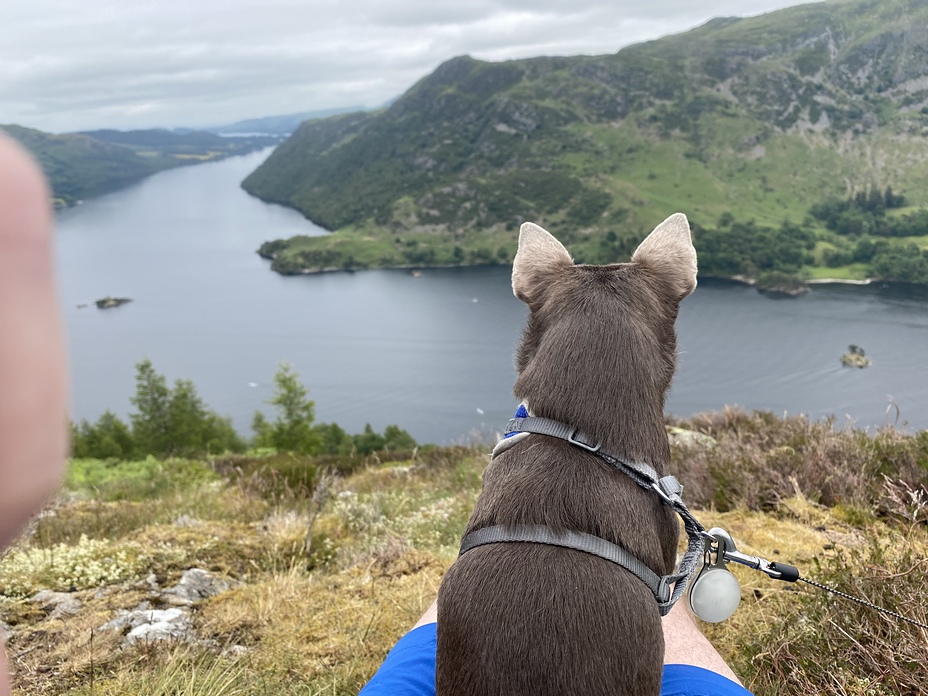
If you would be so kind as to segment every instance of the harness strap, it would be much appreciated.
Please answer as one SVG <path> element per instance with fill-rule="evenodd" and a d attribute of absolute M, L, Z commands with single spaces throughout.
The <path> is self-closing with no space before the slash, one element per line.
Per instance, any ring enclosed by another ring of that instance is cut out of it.
<path fill-rule="evenodd" d="M 654 492 L 682 518 L 688 539 L 687 549 L 681 561 L 678 573 L 667 576 L 659 576 L 639 560 L 620 547 L 600 538 L 580 532 L 570 531 L 557 535 L 541 525 L 528 525 L 511 528 L 495 527 L 484 528 L 467 535 L 462 542 L 461 554 L 479 545 L 511 541 L 543 543 L 587 552 L 618 564 L 646 583 L 655 595 L 661 614 L 665 615 L 685 591 L 689 579 L 695 572 L 703 556 L 706 538 L 711 538 L 687 508 L 682 499 L 683 487 L 674 476 L 658 477 L 657 471 L 648 464 L 611 455 L 601 450 L 601 445 L 579 429 L 551 419 L 530 416 L 523 405 L 508 425 L 503 441 L 520 433 L 534 433 L 562 439 L 593 454 L 626 475 L 643 488 Z M 494 457 L 509 447 L 494 449 Z"/>
<path fill-rule="evenodd" d="M 505 436 L 521 432 L 525 432 L 545 435 L 565 440 L 574 445 L 593 453 L 634 480 L 642 488 L 653 489 L 657 483 L 660 487 L 659 493 L 662 498 L 681 499 L 683 488 L 676 478 L 671 476 L 659 478 L 656 470 L 648 464 L 614 456 L 602 451 L 601 445 L 579 429 L 551 419 L 529 416 L 521 418 L 514 418 L 509 421 Z"/>
<path fill-rule="evenodd" d="M 665 576 L 659 576 L 638 559 L 620 546 L 598 537 L 581 532 L 566 530 L 558 534 L 543 525 L 521 525 L 512 527 L 495 526 L 482 528 L 466 535 L 462 541 L 460 555 L 479 546 L 496 543 L 523 542 L 538 543 L 577 550 L 611 561 L 633 574 L 647 585 L 657 601 L 661 616 L 666 615 L 685 588 L 686 582 L 678 582 L 687 578 L 688 574 L 681 573 Z"/>

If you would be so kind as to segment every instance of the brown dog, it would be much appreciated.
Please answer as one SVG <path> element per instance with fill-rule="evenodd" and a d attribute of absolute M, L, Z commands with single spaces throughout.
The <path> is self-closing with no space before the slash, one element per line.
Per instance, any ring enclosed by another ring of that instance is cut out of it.
<path fill-rule="evenodd" d="M 516 359 L 518 377 L 513 391 L 535 415 L 578 427 L 611 454 L 649 464 L 663 476 L 671 456 L 663 418 L 664 399 L 675 369 L 675 322 L 679 304 L 696 286 L 696 258 L 686 217 L 677 213 L 658 226 L 637 249 L 630 263 L 605 266 L 575 265 L 565 248 L 551 235 L 531 222 L 522 225 L 512 278 L 514 294 L 529 305 L 530 315 Z M 537 543 L 491 543 L 462 554 L 445 576 L 438 595 L 438 646 L 436 683 L 438 696 L 530 696 L 657 695 L 660 690 L 664 646 L 657 601 L 645 583 L 618 565 L 578 550 Z M 588 451 L 557 438 L 532 433 L 494 458 L 483 474 L 483 488 L 464 534 L 490 526 L 543 525 L 558 534 L 567 530 L 594 535 L 625 548 L 659 575 L 673 572 L 679 530 L 673 511 L 656 496 Z"/>

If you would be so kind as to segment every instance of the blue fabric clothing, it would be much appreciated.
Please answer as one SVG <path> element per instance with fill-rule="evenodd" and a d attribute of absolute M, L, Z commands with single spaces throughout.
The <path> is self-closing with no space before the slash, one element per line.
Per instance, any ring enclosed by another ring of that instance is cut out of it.
<path fill-rule="evenodd" d="M 414 629 L 401 638 L 388 654 L 380 668 L 371 680 L 360 692 L 359 696 L 435 696 L 435 677 L 437 642 L 437 623 L 432 622 Z"/>
<path fill-rule="evenodd" d="M 751 696 L 750 692 L 735 682 L 721 675 L 697 666 L 681 664 L 669 664 L 664 667 L 661 692 L 661 696 Z"/>
<path fill-rule="evenodd" d="M 389 653 L 381 667 L 368 684 L 360 692 L 359 696 L 435 696 L 435 670 L 437 643 L 437 623 L 430 623 L 419 627 L 406 634 Z M 718 674 L 696 666 L 677 664 L 664 666 L 661 696 L 751 696 L 750 692 L 734 682 Z"/>

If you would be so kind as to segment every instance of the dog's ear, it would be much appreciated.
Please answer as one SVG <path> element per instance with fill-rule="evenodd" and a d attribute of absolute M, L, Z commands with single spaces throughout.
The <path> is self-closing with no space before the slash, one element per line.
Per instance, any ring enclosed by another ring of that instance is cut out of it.
<path fill-rule="evenodd" d="M 632 256 L 632 262 L 646 266 L 657 272 L 672 288 L 679 301 L 689 295 L 696 288 L 697 259 L 687 218 L 683 213 L 676 213 L 657 226 L 654 230 L 639 246 Z"/>
<path fill-rule="evenodd" d="M 541 300 L 544 288 L 552 281 L 554 275 L 565 268 L 573 265 L 573 261 L 564 246 L 549 233 L 533 223 L 526 222 L 521 226 L 519 240 L 518 251 L 513 264 L 512 281 L 513 292 L 517 298 L 529 304 L 537 303 Z"/>

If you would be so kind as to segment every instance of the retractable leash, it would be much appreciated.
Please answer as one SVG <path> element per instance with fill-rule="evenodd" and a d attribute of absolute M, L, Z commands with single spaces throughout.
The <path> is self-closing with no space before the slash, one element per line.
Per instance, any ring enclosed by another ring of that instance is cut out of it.
<path fill-rule="evenodd" d="M 774 579 L 790 582 L 800 581 L 894 618 L 928 630 L 928 625 L 822 584 L 802 577 L 798 569 L 791 565 L 771 562 L 763 558 L 748 555 L 738 552 L 730 535 L 723 529 L 713 528 L 706 535 L 707 544 L 704 567 L 692 584 L 689 591 L 690 606 L 699 618 L 708 622 L 720 622 L 730 617 L 740 604 L 740 586 L 737 580 L 725 566 L 731 561 L 764 573 Z"/>

